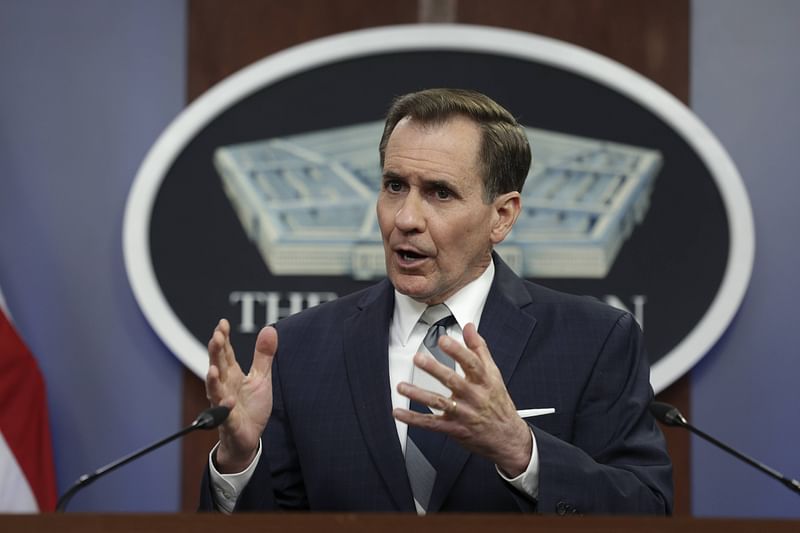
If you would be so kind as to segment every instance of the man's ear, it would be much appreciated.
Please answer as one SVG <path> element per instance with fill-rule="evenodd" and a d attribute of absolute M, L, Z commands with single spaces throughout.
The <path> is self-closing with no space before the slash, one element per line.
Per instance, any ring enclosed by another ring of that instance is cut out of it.
<path fill-rule="evenodd" d="M 498 196 L 492 203 L 493 207 L 493 222 L 490 237 L 493 244 L 497 245 L 505 239 L 519 216 L 521 208 L 520 192 L 514 191 Z"/>

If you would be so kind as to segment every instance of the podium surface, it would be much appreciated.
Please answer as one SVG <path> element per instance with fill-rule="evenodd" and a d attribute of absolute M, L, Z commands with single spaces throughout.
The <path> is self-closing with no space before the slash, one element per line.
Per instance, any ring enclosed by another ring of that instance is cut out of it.
<path fill-rule="evenodd" d="M 0 515 L 0 531 L 7 533 L 31 533 L 57 531 L 61 533 L 129 532 L 222 533 L 270 531 L 284 533 L 316 533 L 320 532 L 343 533 L 440 533 L 444 531 L 457 531 L 463 533 L 557 532 L 562 533 L 687 533 L 691 532 L 724 533 L 797 533 L 800 529 L 800 520 L 748 519 L 699 519 L 683 517 L 626 517 L 554 516 L 494 514 L 440 514 L 423 517 L 406 514 L 347 514 L 303 513 L 241 514 L 229 516 L 217 514 L 77 514 Z"/>

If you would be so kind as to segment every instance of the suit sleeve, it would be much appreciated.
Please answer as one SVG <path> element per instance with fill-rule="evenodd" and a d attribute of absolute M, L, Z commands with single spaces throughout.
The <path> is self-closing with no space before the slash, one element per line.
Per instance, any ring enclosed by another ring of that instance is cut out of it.
<path fill-rule="evenodd" d="M 570 439 L 566 442 L 533 426 L 540 457 L 539 491 L 537 510 L 544 513 L 572 514 L 583 513 L 671 514 L 672 491 L 672 468 L 663 436 L 648 410 L 653 394 L 649 381 L 649 364 L 643 347 L 640 329 L 630 314 L 624 314 L 614 324 L 598 356 L 585 388 L 581 393 Z"/>

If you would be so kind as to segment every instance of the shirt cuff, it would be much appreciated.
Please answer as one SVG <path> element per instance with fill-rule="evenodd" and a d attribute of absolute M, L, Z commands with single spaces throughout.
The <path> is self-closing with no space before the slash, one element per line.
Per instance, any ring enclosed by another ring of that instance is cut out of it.
<path fill-rule="evenodd" d="M 495 465 L 496 470 L 499 476 L 518 490 L 534 500 L 538 499 L 539 477 L 539 460 L 537 442 L 534 434 L 531 428 L 532 446 L 531 457 L 527 468 L 524 472 L 513 478 L 508 477 Z"/>
<path fill-rule="evenodd" d="M 259 440 L 257 452 L 254 459 L 246 469 L 239 473 L 225 474 L 219 473 L 214 464 L 214 459 L 219 443 L 216 444 L 209 454 L 209 463 L 210 477 L 212 488 L 212 498 L 217 509 L 224 514 L 231 514 L 235 507 L 239 495 L 245 487 L 251 478 L 262 452 L 261 440 Z"/>

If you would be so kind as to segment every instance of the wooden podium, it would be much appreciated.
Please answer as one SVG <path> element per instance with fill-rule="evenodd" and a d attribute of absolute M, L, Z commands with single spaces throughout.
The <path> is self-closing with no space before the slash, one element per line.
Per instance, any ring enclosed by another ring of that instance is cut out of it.
<path fill-rule="evenodd" d="M 499 514 L 441 514 L 422 517 L 406 514 L 359 514 L 277 513 L 273 514 L 241 514 L 230 516 L 215 514 L 74 514 L 0 515 L 0 530 L 4 533 L 43 533 L 47 532 L 72 533 L 126 532 L 215 533 L 251 533 L 262 532 L 289 533 L 441 533 L 445 532 L 474 533 L 553 532 L 566 533 L 687 533 L 691 532 L 708 533 L 797 533 L 800 529 L 800 520 L 721 519 L 697 519 L 682 517 L 663 518 L 655 517 L 604 517 L 515 515 Z"/>

